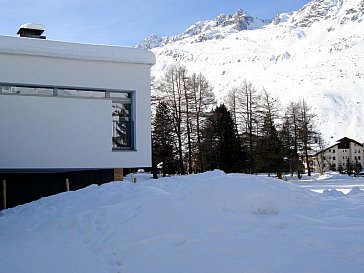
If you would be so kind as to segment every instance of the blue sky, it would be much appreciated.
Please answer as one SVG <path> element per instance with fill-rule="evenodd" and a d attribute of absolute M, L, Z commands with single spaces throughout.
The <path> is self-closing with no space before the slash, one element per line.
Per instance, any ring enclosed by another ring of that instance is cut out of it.
<path fill-rule="evenodd" d="M 0 22 L 0 35 L 6 35 L 15 36 L 19 26 L 25 23 L 40 23 L 45 26 L 47 39 L 87 43 L 120 45 L 127 46 L 135 45 L 151 34 L 157 34 L 163 36 L 169 36 L 181 33 L 195 22 L 205 19 L 212 19 L 222 13 L 231 14 L 241 8 L 251 15 L 263 19 L 271 19 L 279 13 L 297 10 L 310 0 L 257 0 L 253 1 L 243 0 L 186 0 L 182 1 L 162 0 L 105 0 L 101 1 L 83 0 L 0 0 L 1 11 Z"/>

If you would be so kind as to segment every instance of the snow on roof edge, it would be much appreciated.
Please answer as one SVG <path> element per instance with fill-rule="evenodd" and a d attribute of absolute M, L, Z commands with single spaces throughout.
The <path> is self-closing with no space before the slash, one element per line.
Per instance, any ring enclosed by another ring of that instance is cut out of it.
<path fill-rule="evenodd" d="M 154 65 L 156 61 L 154 53 L 148 50 L 137 48 L 117 46 L 86 44 L 66 42 L 29 38 L 23 38 L 8 36 L 0 36 L 0 53 L 39 56 L 60 58 L 88 60 L 105 61 L 140 64 Z"/>
<path fill-rule="evenodd" d="M 40 30 L 44 30 L 44 26 L 42 24 L 36 23 L 26 23 L 22 25 L 21 24 L 20 28 L 33 29 Z"/>

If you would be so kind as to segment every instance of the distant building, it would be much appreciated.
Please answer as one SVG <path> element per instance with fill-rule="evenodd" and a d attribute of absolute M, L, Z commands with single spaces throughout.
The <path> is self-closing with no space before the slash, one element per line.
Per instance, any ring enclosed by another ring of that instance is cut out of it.
<path fill-rule="evenodd" d="M 363 144 L 349 138 L 345 137 L 337 141 L 337 143 L 327 148 L 316 153 L 313 157 L 313 167 L 316 172 L 333 170 L 340 171 L 353 171 L 356 169 L 364 167 L 364 149 Z"/>
<path fill-rule="evenodd" d="M 8 191 L 11 187 L 11 180 L 17 180 L 15 174 L 21 174 L 24 180 L 24 174 L 67 173 L 70 178 L 74 172 L 82 172 L 89 177 L 99 177 L 98 170 L 104 173 L 108 170 L 108 180 L 122 180 L 122 168 L 146 167 L 151 166 L 150 68 L 155 62 L 154 54 L 146 50 L 126 47 L 70 43 L 46 40 L 44 36 L 35 37 L 43 32 L 38 27 L 28 33 L 26 27 L 18 31 L 25 38 L 0 36 L 0 180 L 8 180 Z"/>

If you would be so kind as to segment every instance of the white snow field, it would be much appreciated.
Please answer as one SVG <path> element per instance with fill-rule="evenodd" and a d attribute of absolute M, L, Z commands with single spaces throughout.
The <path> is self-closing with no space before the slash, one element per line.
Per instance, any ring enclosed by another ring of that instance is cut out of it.
<path fill-rule="evenodd" d="M 136 184 L 127 179 L 123 182 L 113 182 L 99 186 L 93 185 L 81 190 L 63 193 L 0 212 L 0 273 L 7 273 L 176 273 L 316 273 L 364 273 L 364 179 L 333 175 L 302 181 L 287 182 L 264 176 L 237 174 L 226 174 L 220 171 L 214 171 L 201 174 L 152 180 L 149 174 L 139 174 Z M 322 185 L 339 184 L 358 185 L 347 194 L 335 194 L 335 189 L 324 194 L 303 188 L 316 183 Z"/>

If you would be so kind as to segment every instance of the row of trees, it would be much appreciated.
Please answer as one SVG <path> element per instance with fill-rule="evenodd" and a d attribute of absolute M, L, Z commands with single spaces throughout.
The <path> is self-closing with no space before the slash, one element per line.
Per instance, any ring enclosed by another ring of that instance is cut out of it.
<path fill-rule="evenodd" d="M 155 113 L 153 124 L 153 166 L 159 164 L 164 174 L 169 173 L 178 173 L 182 174 L 204 171 L 218 168 L 228 172 L 240 172 L 253 173 L 258 172 L 277 173 L 287 170 L 295 171 L 300 175 L 303 170 L 301 156 L 306 157 L 307 163 L 310 149 L 321 141 L 319 135 L 314 129 L 314 117 L 310 108 L 304 100 L 292 102 L 283 112 L 278 102 L 265 90 L 259 91 L 250 83 L 246 81 L 239 87 L 231 89 L 224 104 L 217 106 L 211 86 L 202 74 L 189 74 L 185 67 L 177 65 L 169 68 L 163 78 L 153 84 L 154 91 Z"/>

